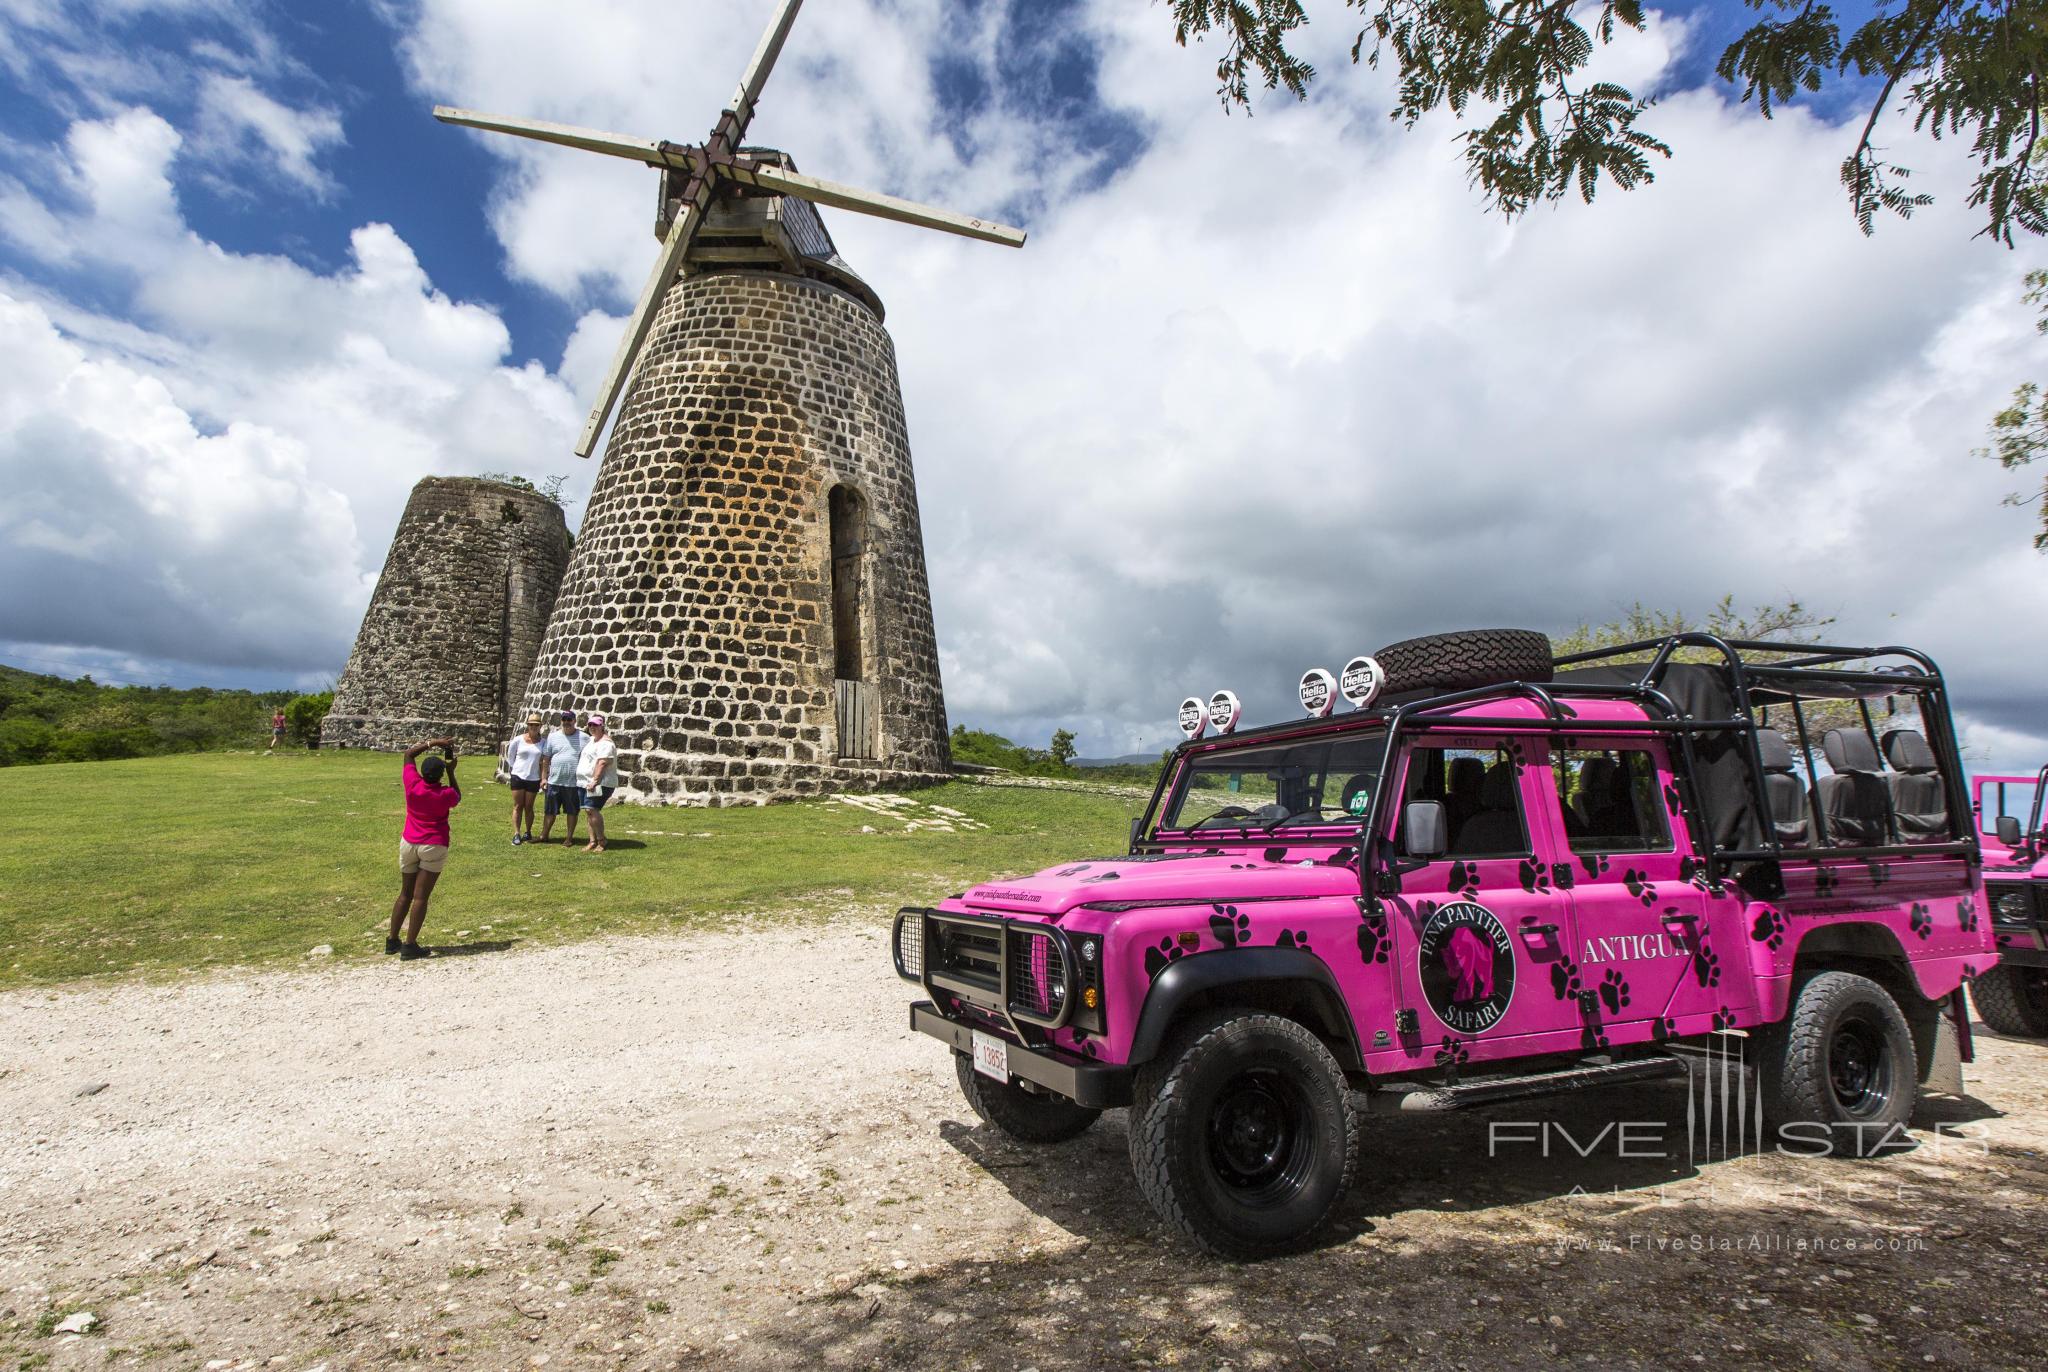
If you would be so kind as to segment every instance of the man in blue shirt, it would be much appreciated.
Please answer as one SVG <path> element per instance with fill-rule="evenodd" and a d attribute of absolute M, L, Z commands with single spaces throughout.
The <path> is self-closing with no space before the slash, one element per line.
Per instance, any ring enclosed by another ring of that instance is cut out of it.
<path fill-rule="evenodd" d="M 575 714 L 572 710 L 562 710 L 559 726 L 549 734 L 544 746 L 544 763 L 546 770 L 546 794 L 541 842 L 547 842 L 558 812 L 565 815 L 567 827 L 565 843 L 573 843 L 583 796 L 577 784 L 577 770 L 583 748 L 590 742 L 589 735 L 577 728 Z"/>

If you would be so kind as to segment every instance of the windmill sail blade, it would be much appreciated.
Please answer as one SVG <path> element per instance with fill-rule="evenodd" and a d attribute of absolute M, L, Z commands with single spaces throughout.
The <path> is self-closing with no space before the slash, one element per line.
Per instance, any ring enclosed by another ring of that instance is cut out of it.
<path fill-rule="evenodd" d="M 960 215 L 953 212 L 769 166 L 719 168 L 721 172 L 743 182 L 800 198 L 811 202 L 944 231 L 1013 247 L 1023 246 L 1026 231 L 989 220 Z"/>
<path fill-rule="evenodd" d="M 751 121 L 760 92 L 779 55 L 802 0 L 779 0 L 779 8 L 764 33 L 726 110 L 736 116 L 738 128 L 733 140 L 737 144 Z"/>
<path fill-rule="evenodd" d="M 679 208 L 654 269 L 644 287 L 625 334 L 613 358 L 596 402 L 576 447 L 577 456 L 589 458 L 606 421 L 632 373 L 634 363 L 661 302 L 680 271 L 686 253 L 703 220 L 703 209 L 693 201 L 685 198 Z"/>
<path fill-rule="evenodd" d="M 487 114 L 448 106 L 435 106 L 433 116 L 444 123 L 503 133 L 618 157 L 656 167 L 687 165 L 680 156 L 666 151 L 659 141 L 574 126 Z"/>

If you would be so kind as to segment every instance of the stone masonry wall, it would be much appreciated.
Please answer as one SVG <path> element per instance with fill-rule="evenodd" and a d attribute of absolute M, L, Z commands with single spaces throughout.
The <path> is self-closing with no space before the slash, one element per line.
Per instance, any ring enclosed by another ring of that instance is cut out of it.
<path fill-rule="evenodd" d="M 464 751 L 493 751 L 510 733 L 512 720 L 568 563 L 569 539 L 561 507 L 531 491 L 483 479 L 429 477 L 414 486 L 322 732 L 322 746 L 396 750 L 428 737 L 453 735 Z"/>
<path fill-rule="evenodd" d="M 682 277 L 662 304 L 608 448 L 523 704 L 605 712 L 620 750 L 622 797 L 661 803 L 729 804 L 944 779 L 949 765 L 944 710 L 914 481 L 892 345 L 875 314 L 848 294 L 817 282 L 778 273 L 731 270 Z M 865 511 L 866 536 L 859 563 L 864 674 L 879 702 L 881 743 L 870 760 L 842 761 L 835 714 L 830 491 L 841 483 L 856 489 Z"/>

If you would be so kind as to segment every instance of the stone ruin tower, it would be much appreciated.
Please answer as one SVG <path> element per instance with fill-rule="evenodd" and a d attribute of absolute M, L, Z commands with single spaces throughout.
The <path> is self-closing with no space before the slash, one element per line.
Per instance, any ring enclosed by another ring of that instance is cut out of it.
<path fill-rule="evenodd" d="M 486 479 L 429 477 L 418 482 L 409 499 L 322 731 L 322 746 L 393 750 L 428 737 L 453 736 L 464 751 L 493 751 L 506 738 L 569 560 L 569 537 L 560 505 L 534 491 Z"/>
<path fill-rule="evenodd" d="M 949 775 L 946 723 L 911 459 L 894 356 L 880 299 L 840 258 L 816 210 L 806 201 L 750 188 L 724 186 L 657 313 L 599 471 L 570 565 L 522 702 L 528 708 L 602 711 L 620 748 L 622 797 L 661 803 L 733 804 L 944 779 Z M 768 164 L 790 166 L 781 153 L 747 149 Z"/>

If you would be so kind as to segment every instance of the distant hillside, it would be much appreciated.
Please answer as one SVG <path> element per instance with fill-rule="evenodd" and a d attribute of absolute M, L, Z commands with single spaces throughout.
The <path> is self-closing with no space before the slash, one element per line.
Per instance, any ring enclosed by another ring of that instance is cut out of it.
<path fill-rule="evenodd" d="M 1091 768 L 1137 766 L 1157 767 L 1161 759 L 1161 754 L 1157 752 L 1137 752 L 1110 758 L 1074 758 L 1071 765 L 1077 768 Z"/>
<path fill-rule="evenodd" d="M 0 665 L 0 766 L 98 760 L 268 745 L 271 713 L 293 701 L 296 693 L 103 685 L 86 676 L 73 680 Z"/>

